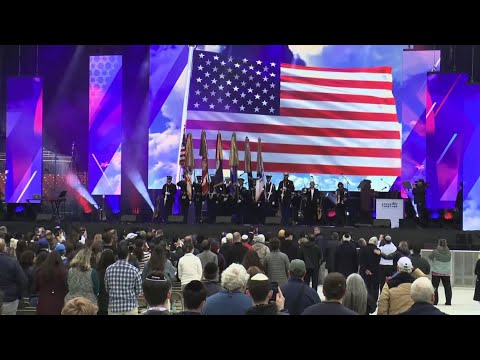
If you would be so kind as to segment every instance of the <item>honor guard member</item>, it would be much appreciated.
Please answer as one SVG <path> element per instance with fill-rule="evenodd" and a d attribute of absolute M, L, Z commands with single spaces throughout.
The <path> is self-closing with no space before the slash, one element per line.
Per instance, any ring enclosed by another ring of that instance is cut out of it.
<path fill-rule="evenodd" d="M 202 203 L 204 199 L 203 200 L 202 187 L 202 176 L 196 176 L 196 181 L 194 184 L 194 198 L 195 216 L 196 220 L 194 221 L 198 224 L 202 222 Z"/>
<path fill-rule="evenodd" d="M 277 192 L 277 195 L 280 203 L 281 211 L 281 225 L 290 225 L 292 218 L 292 195 L 294 191 L 294 185 L 292 181 L 288 179 L 289 175 L 288 173 L 284 173 L 284 177 L 282 181 L 280 181 Z"/>
<path fill-rule="evenodd" d="M 232 187 L 235 185 L 231 183 L 230 177 L 226 177 L 225 179 L 225 183 L 220 186 L 219 190 L 221 194 L 221 209 L 220 211 L 222 216 L 231 216 L 236 206 L 234 199 L 231 194 L 233 193 Z"/>
<path fill-rule="evenodd" d="M 167 176 L 167 183 L 163 185 L 162 190 L 164 205 L 164 211 L 163 218 L 164 222 L 167 222 L 168 216 L 172 215 L 173 206 L 175 199 L 175 195 L 177 191 L 177 189 L 176 185 L 172 183 L 172 176 Z"/>
<path fill-rule="evenodd" d="M 238 179 L 237 200 L 237 207 L 236 205 L 237 211 L 236 210 L 237 215 L 237 219 L 240 224 L 243 224 L 244 217 L 246 212 L 248 208 L 251 203 L 249 200 L 250 198 L 250 191 L 244 187 L 244 181 L 243 177 Z"/>
<path fill-rule="evenodd" d="M 210 176 L 211 180 L 209 184 L 209 193 L 208 191 L 206 202 L 207 200 L 207 207 L 208 223 L 211 224 L 215 224 L 216 220 L 217 213 L 219 206 L 219 196 L 217 193 L 217 189 L 219 188 L 215 188 L 215 176 L 216 175 L 212 174 Z"/>
<path fill-rule="evenodd" d="M 188 217 L 189 203 L 190 203 L 187 191 L 187 183 L 185 179 L 185 175 L 183 175 L 182 180 L 177 183 L 177 185 L 180 189 L 181 193 L 180 197 L 181 213 L 183 216 L 183 223 L 186 224 L 188 219 Z"/>
<path fill-rule="evenodd" d="M 277 198 L 277 194 L 275 184 L 271 181 L 272 175 L 266 175 L 266 182 L 262 196 L 264 199 L 264 212 L 265 216 L 263 217 L 269 216 L 273 216 L 276 214 L 278 207 Z"/>
<path fill-rule="evenodd" d="M 341 226 L 345 225 L 346 219 L 346 210 L 347 192 L 342 182 L 338 182 L 338 187 L 336 191 L 336 218 L 337 226 Z"/>

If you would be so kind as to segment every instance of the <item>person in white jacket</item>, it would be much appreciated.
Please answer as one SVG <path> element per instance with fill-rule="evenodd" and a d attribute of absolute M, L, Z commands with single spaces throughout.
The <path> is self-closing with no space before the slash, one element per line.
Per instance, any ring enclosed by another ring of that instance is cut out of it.
<path fill-rule="evenodd" d="M 185 242 L 185 255 L 180 258 L 178 264 L 178 278 L 180 279 L 182 291 L 187 284 L 193 280 L 201 281 L 203 269 L 199 258 L 192 253 L 194 248 L 192 242 Z"/>

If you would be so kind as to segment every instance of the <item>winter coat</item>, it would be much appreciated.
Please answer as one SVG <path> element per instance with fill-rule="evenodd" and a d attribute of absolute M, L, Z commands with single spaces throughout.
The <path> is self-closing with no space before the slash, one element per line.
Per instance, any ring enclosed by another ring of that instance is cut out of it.
<path fill-rule="evenodd" d="M 427 257 L 432 261 L 431 271 L 433 275 L 433 273 L 445 275 L 449 276 L 451 273 L 451 250 L 447 247 L 444 248 L 439 246 Z"/>
<path fill-rule="evenodd" d="M 411 261 L 414 268 L 416 268 L 420 269 L 423 273 L 427 275 L 430 274 L 430 264 L 427 259 L 423 258 L 420 254 L 411 254 L 409 258 L 410 258 Z"/>
<path fill-rule="evenodd" d="M 473 301 L 480 301 L 480 259 L 478 259 L 476 264 L 475 271 L 475 275 L 477 276 L 474 295 Z"/>
<path fill-rule="evenodd" d="M 336 249 L 335 256 L 335 272 L 338 272 L 342 274 L 347 278 L 350 274 L 358 272 L 358 257 L 356 248 L 354 244 L 349 241 L 345 241 Z"/>
<path fill-rule="evenodd" d="M 264 260 L 266 256 L 270 253 L 270 249 L 264 244 L 260 242 L 256 242 L 253 246 L 253 248 L 257 253 L 259 257 L 261 264 L 264 265 Z"/>
<path fill-rule="evenodd" d="M 319 246 L 315 242 L 311 241 L 308 241 L 299 247 L 299 259 L 304 260 L 306 269 L 318 269 L 320 265 L 322 258 L 321 250 Z"/>
<path fill-rule="evenodd" d="M 388 282 L 386 282 L 382 290 L 378 303 L 378 308 L 377 315 L 394 315 L 402 313 L 410 309 L 414 302 L 410 295 L 411 284 L 414 282 L 415 278 L 409 273 L 403 272 L 399 272 L 392 277 Z"/>

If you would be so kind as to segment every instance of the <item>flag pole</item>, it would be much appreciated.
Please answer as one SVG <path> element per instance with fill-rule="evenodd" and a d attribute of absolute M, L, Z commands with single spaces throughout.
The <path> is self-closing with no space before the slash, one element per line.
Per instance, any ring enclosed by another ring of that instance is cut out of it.
<path fill-rule="evenodd" d="M 184 130 L 186 133 L 186 125 L 188 106 L 189 94 L 191 74 L 192 72 L 193 52 L 197 45 L 188 45 L 189 49 L 187 65 L 186 83 L 185 88 L 182 116 L 180 139 L 179 143 L 177 161 L 176 184 L 180 179 L 180 172 L 181 168 L 179 164 L 181 148 L 182 144 L 183 134 Z"/>

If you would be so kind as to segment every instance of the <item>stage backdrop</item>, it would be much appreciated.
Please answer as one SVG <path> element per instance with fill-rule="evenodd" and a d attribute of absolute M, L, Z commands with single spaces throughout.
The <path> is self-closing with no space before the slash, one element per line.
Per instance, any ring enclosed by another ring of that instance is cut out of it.
<path fill-rule="evenodd" d="M 42 140 L 43 94 L 43 84 L 42 79 L 35 77 L 17 77 L 8 79 L 7 86 L 6 153 L 6 191 L 5 198 L 7 203 L 25 203 L 33 199 L 35 195 L 42 196 L 42 157 L 43 153 Z"/>
<path fill-rule="evenodd" d="M 121 195 L 121 153 L 122 129 L 122 56 L 112 55 L 105 56 L 90 56 L 89 117 L 89 155 L 88 162 L 89 192 L 93 195 Z"/>
<path fill-rule="evenodd" d="M 183 97 L 186 86 L 186 64 L 188 57 L 188 47 L 158 45 L 151 47 L 150 91 L 151 121 L 149 144 L 149 188 L 158 189 L 164 184 L 166 175 L 175 175 L 178 165 L 178 147 L 181 136 L 181 122 L 183 106 Z M 396 113 L 401 117 L 401 107 L 398 96 L 402 78 L 402 56 L 405 45 L 384 46 L 360 45 L 285 45 L 273 46 L 213 45 L 205 46 L 199 45 L 196 50 L 212 51 L 224 56 L 257 61 L 262 61 L 262 68 L 273 62 L 277 64 L 282 63 L 331 68 L 358 68 L 388 66 L 392 68 L 393 95 L 396 99 L 395 105 Z M 365 176 L 339 168 L 329 174 L 317 175 L 307 169 L 302 171 L 293 169 L 290 176 L 297 189 L 307 186 L 312 177 L 322 190 L 335 190 L 338 181 L 349 182 L 349 188 L 354 189 Z M 379 175 L 370 177 L 374 188 L 380 190 L 396 181 L 397 175 Z M 278 183 L 283 175 L 273 166 L 269 168 L 269 161 L 265 160 L 265 173 L 273 173 L 273 181 Z M 226 132 L 223 138 L 225 148 L 229 146 L 230 138 Z M 163 92 L 159 92 L 162 83 L 168 84 Z M 198 146 L 195 147 L 195 156 L 198 157 Z M 196 174 L 200 174 L 201 168 L 197 167 Z M 256 144 L 256 137 L 249 140 Z M 259 89 L 264 95 L 264 86 Z M 216 86 L 210 81 L 209 87 Z M 352 165 L 345 162 L 344 167 Z M 245 140 L 239 136 L 238 141 Z M 210 165 L 210 173 L 214 171 Z"/>

